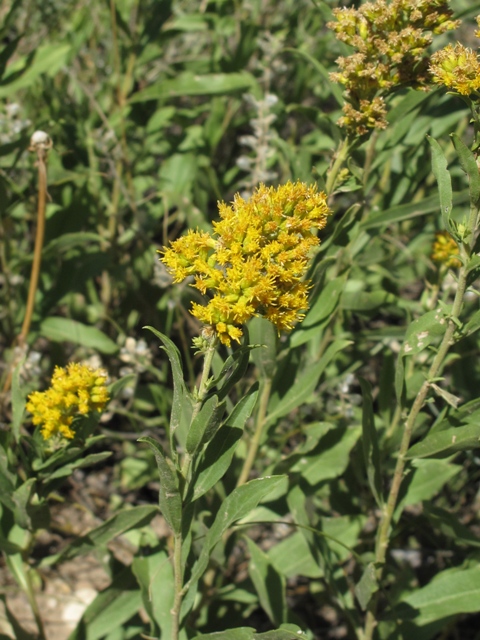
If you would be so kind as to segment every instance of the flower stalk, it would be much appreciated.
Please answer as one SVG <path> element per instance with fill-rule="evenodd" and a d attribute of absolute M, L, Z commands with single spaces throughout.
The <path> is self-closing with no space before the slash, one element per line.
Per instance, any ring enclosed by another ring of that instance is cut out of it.
<path fill-rule="evenodd" d="M 447 322 L 447 327 L 437 352 L 429 369 L 427 377 L 417 394 L 406 420 L 401 441 L 390 490 L 380 521 L 375 546 L 375 562 L 377 569 L 377 581 L 382 578 L 386 556 L 390 544 L 391 526 L 403 478 L 406 462 L 406 458 L 417 418 L 424 405 L 432 383 L 439 374 L 449 350 L 455 341 L 454 335 L 459 323 L 460 315 L 462 311 L 469 270 L 469 259 L 472 254 L 479 211 L 477 207 L 471 205 L 467 232 L 464 236 L 470 240 L 467 246 L 462 243 L 460 247 L 460 255 L 462 259 L 462 265 L 459 272 L 457 288 L 450 316 Z M 362 640 L 371 640 L 377 623 L 378 591 L 372 598 L 367 612 Z"/>
<path fill-rule="evenodd" d="M 37 221 L 33 260 L 32 265 L 25 313 L 21 330 L 15 341 L 20 350 L 18 355 L 11 362 L 3 387 L 3 393 L 9 392 L 12 382 L 12 374 L 19 361 L 28 337 L 32 321 L 41 267 L 41 262 L 45 230 L 45 218 L 47 193 L 47 171 L 46 166 L 48 153 L 52 146 L 52 142 L 48 134 L 42 131 L 37 131 L 31 136 L 29 151 L 37 154 L 38 186 Z"/>
<path fill-rule="evenodd" d="M 237 487 L 243 485 L 249 478 L 250 473 L 255 461 L 258 450 L 262 439 L 267 413 L 267 409 L 273 382 L 272 378 L 269 377 L 264 379 L 256 421 L 254 434 L 249 444 L 248 452 L 239 477 L 237 483 Z"/>
<path fill-rule="evenodd" d="M 17 339 L 19 345 L 22 346 L 27 339 L 30 328 L 33 315 L 35 300 L 35 296 L 38 286 L 40 271 L 45 229 L 45 216 L 47 193 L 47 172 L 46 165 L 48 152 L 52 147 L 52 142 L 49 136 L 45 132 L 37 131 L 32 135 L 29 151 L 36 153 L 37 157 L 38 181 L 38 191 L 37 224 L 34 253 L 27 301 L 24 319 L 20 333 Z"/>

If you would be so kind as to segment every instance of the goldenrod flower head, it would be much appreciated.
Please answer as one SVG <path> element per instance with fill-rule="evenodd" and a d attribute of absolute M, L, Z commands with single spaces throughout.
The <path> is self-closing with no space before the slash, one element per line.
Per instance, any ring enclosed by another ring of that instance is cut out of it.
<path fill-rule="evenodd" d="M 55 436 L 72 439 L 75 433 L 71 427 L 72 422 L 77 415 L 86 415 L 92 412 L 103 410 L 109 398 L 106 386 L 107 373 L 101 369 L 94 369 L 78 363 L 69 363 L 66 368 L 55 367 L 51 382 L 51 386 L 43 392 L 35 391 L 28 396 L 27 409 L 33 416 L 32 421 L 34 425 L 42 425 L 41 432 L 44 439 L 49 439 Z"/>
<path fill-rule="evenodd" d="M 432 55 L 430 69 L 434 82 L 445 86 L 463 95 L 469 95 L 480 89 L 480 62 L 478 56 L 471 49 L 464 47 L 460 42 L 453 45 L 450 44 Z"/>
<path fill-rule="evenodd" d="M 357 110 L 352 105 L 347 103 L 343 108 L 344 116 L 341 117 L 338 123 L 340 126 L 352 132 L 356 132 L 357 135 L 363 135 L 373 128 L 380 129 L 385 129 L 387 126 L 386 114 L 387 112 L 385 103 L 382 97 L 375 97 L 372 101 L 364 100 L 360 100 Z"/>
<path fill-rule="evenodd" d="M 476 19 L 477 25 L 479 28 L 479 29 L 474 32 L 474 35 L 478 38 L 480 38 L 480 21 L 480 16 L 477 16 Z"/>
<path fill-rule="evenodd" d="M 433 261 L 439 264 L 443 264 L 448 268 L 458 268 L 461 266 L 461 262 L 458 258 L 459 252 L 458 245 L 450 234 L 446 231 L 440 231 L 435 234 L 435 240 L 432 246 L 432 252 L 431 257 Z"/>
<path fill-rule="evenodd" d="M 425 50 L 432 43 L 433 36 L 457 27 L 458 21 L 451 20 L 451 13 L 445 0 L 393 0 L 388 3 L 384 0 L 366 2 L 357 9 L 339 8 L 333 10 L 336 21 L 326 24 L 336 33 L 336 37 L 356 50 L 351 56 L 338 58 L 337 62 L 341 72 L 331 74 L 332 80 L 346 86 L 344 117 L 338 123 L 354 135 L 362 135 L 370 129 L 386 127 L 385 117 L 371 114 L 365 118 L 358 116 L 366 111 L 360 105 L 383 97 L 397 88 L 407 86 L 424 89 L 430 83 L 427 71 L 428 60 L 425 56 Z"/>
<path fill-rule="evenodd" d="M 162 261 L 173 276 L 176 283 L 188 276 L 195 276 L 193 285 L 203 294 L 212 295 L 206 306 L 194 302 L 191 313 L 196 317 L 226 345 L 230 346 L 232 340 L 239 342 L 243 333 L 241 328 L 252 316 L 264 316 L 280 330 L 292 330 L 294 323 L 305 316 L 302 312 L 308 308 L 307 295 L 310 283 L 302 281 L 307 268 L 310 251 L 320 243 L 315 232 L 325 226 L 329 212 L 325 194 L 317 192 L 317 188 L 300 182 L 288 183 L 277 188 L 260 185 L 248 201 L 237 194 L 231 204 L 219 203 L 220 221 L 213 223 L 214 234 L 191 230 L 184 236 L 173 242 L 163 252 Z"/>

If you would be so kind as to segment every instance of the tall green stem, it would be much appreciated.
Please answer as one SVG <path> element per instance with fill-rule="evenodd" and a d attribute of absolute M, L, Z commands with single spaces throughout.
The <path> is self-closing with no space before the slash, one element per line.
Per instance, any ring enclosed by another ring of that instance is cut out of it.
<path fill-rule="evenodd" d="M 240 475 L 237 483 L 237 487 L 243 485 L 248 479 L 256 457 L 263 433 L 267 411 L 268 404 L 272 387 L 272 379 L 269 378 L 264 379 L 262 391 L 260 399 L 259 409 L 257 415 L 255 429 L 253 437 L 250 443 L 248 453 L 246 458 Z"/>
<path fill-rule="evenodd" d="M 326 193 L 329 198 L 331 197 L 335 188 L 338 176 L 342 167 L 345 162 L 352 147 L 352 141 L 347 137 L 340 145 L 332 164 L 328 171 L 325 186 Z"/>
<path fill-rule="evenodd" d="M 469 244 L 468 253 L 465 247 L 461 247 L 464 261 L 459 274 L 457 290 L 445 333 L 429 370 L 427 378 L 419 390 L 406 420 L 389 495 L 380 520 L 375 549 L 375 562 L 377 566 L 377 580 L 381 579 L 386 556 L 390 541 L 391 525 L 396 506 L 405 468 L 407 454 L 416 420 L 424 404 L 432 382 L 438 375 L 448 352 L 454 341 L 454 335 L 463 305 L 463 300 L 467 284 L 468 268 L 468 261 L 474 242 L 474 236 L 479 210 L 475 207 L 471 207 L 468 229 Z M 377 621 L 378 591 L 371 601 L 366 617 L 363 640 L 371 640 Z"/>
<path fill-rule="evenodd" d="M 47 191 L 47 179 L 46 162 L 47 154 L 51 144 L 42 142 L 37 144 L 32 144 L 31 148 L 37 155 L 38 179 L 38 193 L 37 224 L 34 253 L 26 308 L 24 319 L 21 331 L 18 337 L 18 341 L 20 345 L 24 344 L 28 335 L 33 315 L 35 296 L 38 285 L 40 270 L 45 228 L 45 215 Z"/>
<path fill-rule="evenodd" d="M 16 341 L 19 347 L 23 347 L 27 340 L 32 321 L 41 267 L 41 262 L 45 230 L 45 217 L 47 193 L 47 173 L 46 164 L 48 152 L 52 146 L 51 140 L 46 133 L 37 130 L 32 137 L 29 149 L 29 151 L 37 153 L 38 184 L 37 222 L 33 260 L 32 265 L 25 313 L 20 333 L 17 337 Z M 3 392 L 7 392 L 10 389 L 12 381 L 12 373 L 18 362 L 18 358 L 14 358 L 10 364 L 9 371 L 3 386 Z"/>
<path fill-rule="evenodd" d="M 218 342 L 215 337 L 210 343 L 205 353 L 204 364 L 201 379 L 196 394 L 196 401 L 193 409 L 191 421 L 192 422 L 198 414 L 202 406 L 208 387 L 208 382 L 213 359 Z M 185 480 L 188 481 L 188 476 L 192 460 L 192 456 L 186 451 L 182 467 L 182 474 Z"/>
<path fill-rule="evenodd" d="M 172 640 L 178 640 L 180 632 L 180 619 L 181 607 L 184 594 L 182 556 L 183 541 L 182 532 L 174 534 L 173 571 L 174 569 L 174 603 L 171 610 L 172 620 Z M 203 369 L 199 385 L 196 391 L 196 401 L 193 409 L 191 423 L 199 413 L 208 390 L 208 385 L 212 363 L 218 342 L 217 338 L 213 338 L 205 351 Z M 193 458 L 188 452 L 186 452 L 181 469 L 184 485 L 184 497 L 188 494 L 190 470 Z"/>

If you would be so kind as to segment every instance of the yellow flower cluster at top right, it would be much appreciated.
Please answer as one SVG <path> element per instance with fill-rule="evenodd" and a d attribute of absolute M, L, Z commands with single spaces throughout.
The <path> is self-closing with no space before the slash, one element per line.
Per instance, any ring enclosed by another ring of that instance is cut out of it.
<path fill-rule="evenodd" d="M 436 84 L 440 84 L 462 95 L 469 96 L 480 89 L 480 62 L 478 54 L 458 42 L 454 45 L 450 44 L 433 54 L 431 58 L 430 71 L 433 80 Z M 475 36 L 480 38 L 480 29 L 475 31 Z M 476 19 L 477 24 L 480 28 L 480 15 Z"/>

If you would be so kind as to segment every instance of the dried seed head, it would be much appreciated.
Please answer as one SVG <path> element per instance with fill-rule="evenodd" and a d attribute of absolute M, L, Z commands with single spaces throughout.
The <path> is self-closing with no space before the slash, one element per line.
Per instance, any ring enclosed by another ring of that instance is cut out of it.
<path fill-rule="evenodd" d="M 40 130 L 36 130 L 31 137 L 29 151 L 35 152 L 41 149 L 47 150 L 51 149 L 53 145 L 52 141 L 50 137 L 46 132 Z"/>

